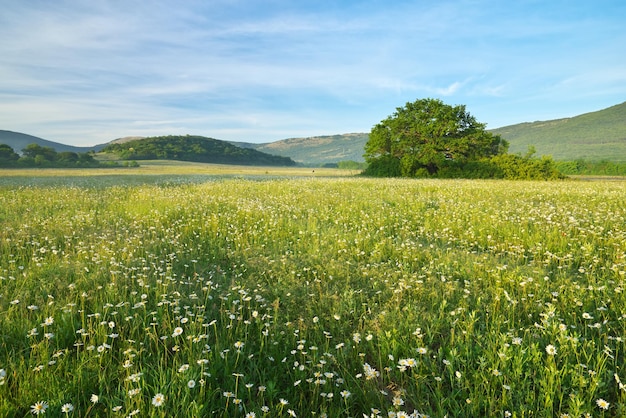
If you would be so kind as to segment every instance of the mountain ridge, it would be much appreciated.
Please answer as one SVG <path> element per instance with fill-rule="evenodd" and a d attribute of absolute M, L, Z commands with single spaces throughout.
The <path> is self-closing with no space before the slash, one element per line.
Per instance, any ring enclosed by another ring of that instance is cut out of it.
<path fill-rule="evenodd" d="M 538 156 L 549 155 L 558 161 L 572 161 L 576 160 L 626 162 L 626 102 L 606 108 L 571 117 L 543 121 L 525 122 L 487 130 L 502 137 L 510 143 L 509 152 L 525 154 L 531 146 Z M 363 161 L 364 148 L 370 133 L 348 133 L 344 134 L 304 137 L 294 137 L 271 142 L 257 143 L 230 141 L 224 141 L 243 148 L 250 148 L 272 155 L 288 157 L 300 164 L 313 166 L 350 160 L 359 162 Z M 50 146 L 58 152 L 65 151 L 82 152 L 99 151 L 108 145 L 144 138 L 135 136 L 115 139 L 106 144 L 101 144 L 90 147 L 77 147 L 49 141 L 30 135 L 12 131 L 0 130 L 0 144 L 5 143 L 18 152 L 30 143 L 37 143 L 42 146 Z"/>

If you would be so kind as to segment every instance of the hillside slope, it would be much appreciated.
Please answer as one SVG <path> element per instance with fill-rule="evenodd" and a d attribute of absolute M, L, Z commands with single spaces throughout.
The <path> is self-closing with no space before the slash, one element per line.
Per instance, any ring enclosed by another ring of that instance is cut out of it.
<path fill-rule="evenodd" d="M 369 137 L 369 133 L 349 133 L 335 135 L 300 138 L 290 138 L 268 143 L 259 144 L 249 143 L 241 143 L 233 142 L 235 145 L 252 148 L 267 153 L 289 157 L 299 163 L 307 165 L 319 165 L 329 163 L 335 163 L 341 161 L 352 161 L 363 162 L 364 147 Z"/>
<path fill-rule="evenodd" d="M 294 161 L 287 157 L 272 155 L 254 149 L 238 147 L 228 142 L 206 137 L 185 135 L 187 136 L 170 136 L 150 137 L 122 142 L 112 142 L 101 150 L 106 153 L 114 153 L 120 158 L 127 160 L 143 160 L 150 159 L 175 160 L 210 163 L 252 165 L 283 166 L 295 165 Z"/>
<path fill-rule="evenodd" d="M 98 150 L 105 146 L 103 145 L 97 145 L 93 147 L 81 147 L 66 145 L 64 144 L 46 140 L 38 137 L 22 133 L 5 130 L 0 130 L 0 144 L 7 144 L 14 150 L 19 153 L 28 145 L 34 143 L 44 147 L 49 147 L 58 152 L 67 152 L 85 153 L 94 150 Z"/>
<path fill-rule="evenodd" d="M 534 146 L 538 155 L 550 155 L 556 160 L 570 160 L 583 159 L 591 161 L 605 160 L 619 162 L 626 162 L 626 102 L 598 111 L 592 112 L 569 118 L 510 125 L 489 131 L 500 135 L 510 143 L 510 153 L 525 153 L 529 146 Z"/>

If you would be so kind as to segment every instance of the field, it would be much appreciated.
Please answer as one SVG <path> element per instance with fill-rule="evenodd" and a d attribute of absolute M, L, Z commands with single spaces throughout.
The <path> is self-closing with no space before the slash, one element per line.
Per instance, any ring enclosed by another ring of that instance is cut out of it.
<path fill-rule="evenodd" d="M 390 180 L 356 178 L 334 171 L 248 172 L 245 176 L 191 164 L 182 168 L 153 166 L 123 171 L 2 171 L 0 179 L 0 416 L 22 417 L 45 412 L 46 416 L 237 417 L 537 417 L 626 416 L 624 339 L 626 335 L 626 184 L 622 181 L 579 181 L 545 182 Z"/>

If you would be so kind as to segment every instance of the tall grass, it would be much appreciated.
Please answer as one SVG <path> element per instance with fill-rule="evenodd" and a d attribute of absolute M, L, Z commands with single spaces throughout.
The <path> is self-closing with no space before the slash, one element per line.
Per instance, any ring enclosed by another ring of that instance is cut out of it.
<path fill-rule="evenodd" d="M 626 239 L 626 190 L 623 183 L 374 180 L 346 178 L 226 179 L 204 183 L 127 184 L 2 187 L 0 195 L 0 416 L 25 416 L 43 411 L 50 416 L 221 416 L 225 417 L 326 416 L 536 417 L 625 416 L 624 366 Z"/>

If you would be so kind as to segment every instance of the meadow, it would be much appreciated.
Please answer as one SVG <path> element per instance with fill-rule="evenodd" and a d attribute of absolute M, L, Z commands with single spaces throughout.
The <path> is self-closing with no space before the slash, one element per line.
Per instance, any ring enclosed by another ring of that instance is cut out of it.
<path fill-rule="evenodd" d="M 626 417 L 624 338 L 626 334 L 626 184 L 622 181 L 580 181 L 536 182 L 382 179 L 331 176 L 329 172 L 251 173 L 247 176 L 210 174 L 193 165 L 200 172 L 118 171 L 102 175 L 48 171 L 26 176 L 21 171 L 3 172 L 0 183 L 0 417 L 32 416 L 251 417 Z"/>

